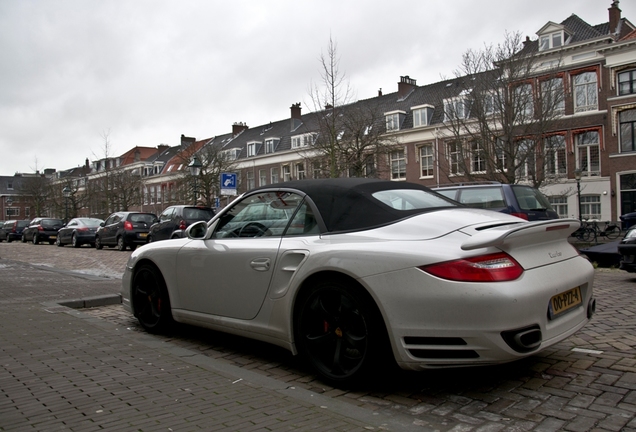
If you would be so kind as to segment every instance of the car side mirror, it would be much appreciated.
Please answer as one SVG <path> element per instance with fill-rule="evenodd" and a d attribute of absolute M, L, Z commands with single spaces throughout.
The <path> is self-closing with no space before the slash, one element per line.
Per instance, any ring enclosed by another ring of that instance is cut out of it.
<path fill-rule="evenodd" d="M 191 239 L 204 239 L 206 236 L 208 228 L 207 222 L 203 221 L 199 221 L 187 227 L 185 232 L 187 237 Z"/>
<path fill-rule="evenodd" d="M 105 222 L 101 222 L 99 226 L 102 227 L 104 227 L 105 226 Z"/>

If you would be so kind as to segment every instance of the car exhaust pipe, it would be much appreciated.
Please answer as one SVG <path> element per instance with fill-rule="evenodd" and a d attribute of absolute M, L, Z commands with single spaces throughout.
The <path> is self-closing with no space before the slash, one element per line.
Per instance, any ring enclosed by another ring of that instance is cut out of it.
<path fill-rule="evenodd" d="M 534 325 L 520 329 L 502 332 L 501 334 L 506 343 L 514 350 L 521 353 L 526 353 L 537 349 L 540 347 L 542 340 L 542 334 L 538 325 Z"/>
<path fill-rule="evenodd" d="M 587 318 L 590 319 L 592 318 L 596 311 L 596 302 L 595 298 L 591 298 L 588 304 L 587 311 Z"/>

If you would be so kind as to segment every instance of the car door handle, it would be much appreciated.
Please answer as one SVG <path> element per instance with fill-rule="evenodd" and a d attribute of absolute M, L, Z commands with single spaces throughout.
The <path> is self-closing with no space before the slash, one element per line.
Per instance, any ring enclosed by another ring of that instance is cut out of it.
<path fill-rule="evenodd" d="M 254 270 L 263 272 L 264 271 L 268 271 L 270 267 L 270 259 L 268 258 L 258 258 L 251 261 L 250 265 Z"/>

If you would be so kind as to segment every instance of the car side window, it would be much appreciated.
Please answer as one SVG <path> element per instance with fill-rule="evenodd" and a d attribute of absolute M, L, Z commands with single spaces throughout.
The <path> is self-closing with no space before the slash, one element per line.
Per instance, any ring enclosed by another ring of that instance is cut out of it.
<path fill-rule="evenodd" d="M 312 210 L 310 206 L 305 202 L 299 207 L 287 229 L 285 236 L 315 235 L 320 234 L 319 226 Z"/>
<path fill-rule="evenodd" d="M 211 238 L 232 238 L 274 236 L 281 236 L 287 227 L 298 206 L 304 198 L 294 193 L 278 191 L 261 193 L 248 196 L 232 206 L 220 219 Z"/>

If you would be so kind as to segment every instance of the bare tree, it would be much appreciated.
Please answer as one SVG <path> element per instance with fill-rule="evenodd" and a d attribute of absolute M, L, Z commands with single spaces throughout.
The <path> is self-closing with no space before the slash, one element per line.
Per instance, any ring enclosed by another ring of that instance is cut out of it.
<path fill-rule="evenodd" d="M 321 54 L 321 82 L 310 87 L 309 95 L 315 114 L 314 118 L 317 134 L 311 146 L 302 152 L 303 158 L 312 165 L 319 166 L 321 171 L 328 177 L 339 177 L 345 175 L 360 177 L 373 177 L 378 175 L 377 169 L 379 157 L 384 157 L 391 142 L 384 134 L 384 117 L 373 101 L 355 102 L 352 92 L 345 75 L 340 69 L 336 43 L 330 38 L 326 56 Z"/>
<path fill-rule="evenodd" d="M 29 203 L 34 212 L 34 216 L 47 216 L 50 208 L 50 197 L 51 193 L 49 181 L 44 174 L 40 174 L 37 169 L 34 175 L 23 175 L 19 188 L 19 194 L 22 200 Z"/>
<path fill-rule="evenodd" d="M 520 33 L 505 34 L 505 41 L 495 47 L 487 46 L 481 51 L 468 50 L 464 55 L 461 66 L 454 81 L 458 86 L 450 86 L 448 96 L 444 101 L 444 119 L 446 130 L 452 138 L 446 141 L 444 160 L 446 174 L 462 181 L 493 180 L 508 183 L 528 182 L 537 188 L 565 173 L 565 142 L 562 135 L 554 134 L 558 127 L 559 119 L 564 113 L 566 86 L 559 72 L 560 58 L 547 65 L 537 59 L 536 51 L 524 49 Z"/>

